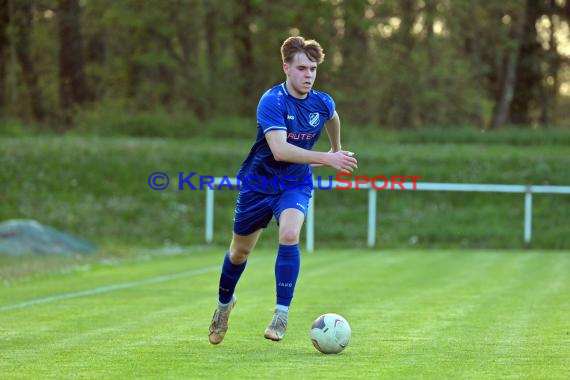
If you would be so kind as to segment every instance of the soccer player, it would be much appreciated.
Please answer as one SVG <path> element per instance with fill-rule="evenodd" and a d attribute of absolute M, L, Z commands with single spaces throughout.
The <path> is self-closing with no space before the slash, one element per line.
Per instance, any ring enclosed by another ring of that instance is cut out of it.
<path fill-rule="evenodd" d="M 312 185 L 306 180 L 312 176 L 311 166 L 328 166 L 342 172 L 352 172 L 357 166 L 357 161 L 351 152 L 341 150 L 339 117 L 335 109 L 335 103 L 329 95 L 312 89 L 316 77 L 317 67 L 324 59 L 323 50 L 318 42 L 300 37 L 290 37 L 280 46 L 286 81 L 266 91 L 260 99 L 257 110 L 257 138 L 248 156 L 241 166 L 237 176 L 243 185 L 238 196 L 235 212 L 232 241 L 223 263 L 219 286 L 219 300 L 209 330 L 209 342 L 217 345 L 223 340 L 227 330 L 229 316 L 237 300 L 234 291 L 241 275 L 246 267 L 248 257 L 255 246 L 262 230 L 274 215 L 279 227 L 279 245 L 275 266 L 276 289 L 277 299 L 273 318 L 264 332 L 265 338 L 275 341 L 283 339 L 286 330 L 288 313 L 300 267 L 299 237 L 312 193 Z M 329 152 L 311 151 L 324 126 L 332 146 Z"/>

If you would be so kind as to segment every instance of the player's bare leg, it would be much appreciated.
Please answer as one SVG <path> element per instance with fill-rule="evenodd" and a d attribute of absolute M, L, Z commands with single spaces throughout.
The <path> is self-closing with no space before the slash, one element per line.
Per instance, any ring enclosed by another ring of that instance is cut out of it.
<path fill-rule="evenodd" d="M 300 232 L 304 221 L 304 214 L 296 209 L 290 208 L 283 211 L 280 216 L 279 231 L 279 237 L 280 249 L 291 250 L 285 254 L 292 254 L 287 259 L 297 260 L 290 268 L 280 269 L 297 273 L 291 273 L 293 281 L 282 283 L 278 281 L 277 285 L 278 293 L 278 303 L 276 306 L 274 315 L 272 320 L 264 332 L 264 338 L 276 341 L 283 339 L 287 326 L 288 309 L 292 296 L 292 294 L 298 273 L 299 265 L 299 258 L 298 245 Z M 290 298 L 280 300 L 279 289 L 280 285 L 290 290 Z M 276 264 L 276 280 L 278 269 Z"/>
<path fill-rule="evenodd" d="M 230 313 L 237 303 L 237 299 L 231 288 L 231 299 L 226 304 L 219 302 L 213 316 L 211 324 L 209 328 L 209 340 L 211 344 L 219 344 L 224 338 L 228 328 L 228 322 Z M 243 265 L 254 248 L 261 233 L 261 229 L 251 234 L 243 236 L 234 233 L 229 251 L 229 261 L 231 265 L 238 266 Z M 224 289 L 220 285 L 220 294 L 222 295 L 230 290 Z M 228 297 L 230 294 L 226 294 Z"/>
<path fill-rule="evenodd" d="M 253 250 L 263 229 L 259 229 L 251 234 L 243 236 L 235 233 L 234 232 L 230 246 L 230 258 L 233 264 L 241 264 L 246 261 L 250 254 Z"/>
<path fill-rule="evenodd" d="M 304 220 L 304 214 L 300 210 L 292 208 L 288 208 L 283 211 L 280 216 L 279 231 L 279 243 L 287 245 L 298 244 L 301 230 Z"/>

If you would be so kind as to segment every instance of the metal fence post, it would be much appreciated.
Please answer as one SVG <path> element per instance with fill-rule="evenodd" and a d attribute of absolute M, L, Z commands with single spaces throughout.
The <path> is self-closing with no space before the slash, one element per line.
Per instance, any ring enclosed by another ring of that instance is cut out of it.
<path fill-rule="evenodd" d="M 529 185 L 525 193 L 525 198 L 524 221 L 524 240 L 525 244 L 530 244 L 532 237 L 532 190 Z"/>
<path fill-rule="evenodd" d="M 306 234 L 306 250 L 310 253 L 314 252 L 314 203 L 315 191 L 313 190 L 311 199 L 309 201 L 309 205 L 307 213 Z"/>
<path fill-rule="evenodd" d="M 376 218 L 376 208 L 377 190 L 371 188 L 370 190 L 369 188 L 368 199 L 368 239 L 367 243 L 368 247 L 375 247 Z"/>
<path fill-rule="evenodd" d="M 205 239 L 207 243 L 211 243 L 213 240 L 213 235 L 214 213 L 214 191 L 208 188 L 206 191 L 206 204 L 205 227 Z"/>

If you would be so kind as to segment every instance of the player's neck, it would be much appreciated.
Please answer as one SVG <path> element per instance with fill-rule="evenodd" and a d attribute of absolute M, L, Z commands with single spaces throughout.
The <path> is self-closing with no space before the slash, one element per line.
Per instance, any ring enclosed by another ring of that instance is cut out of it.
<path fill-rule="evenodd" d="M 285 86 L 286 84 L 287 91 L 289 94 L 295 98 L 299 99 L 303 99 L 307 98 L 308 94 L 306 93 L 304 94 L 300 93 L 294 89 L 292 85 L 291 86 L 288 80 L 287 80 Z"/>

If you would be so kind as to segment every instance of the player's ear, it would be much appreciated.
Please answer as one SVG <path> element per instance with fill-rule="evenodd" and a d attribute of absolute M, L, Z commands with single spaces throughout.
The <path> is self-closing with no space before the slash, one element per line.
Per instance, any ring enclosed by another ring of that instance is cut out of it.
<path fill-rule="evenodd" d="M 286 75 L 288 74 L 289 67 L 288 63 L 284 62 L 283 65 L 283 70 Z"/>

